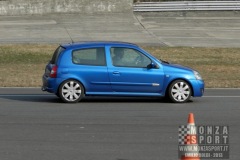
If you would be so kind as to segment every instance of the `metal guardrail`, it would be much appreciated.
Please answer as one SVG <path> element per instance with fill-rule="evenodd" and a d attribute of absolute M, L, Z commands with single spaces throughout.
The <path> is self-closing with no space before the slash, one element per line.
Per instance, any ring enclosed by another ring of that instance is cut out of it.
<path fill-rule="evenodd" d="M 221 11 L 240 10 L 240 0 L 236 0 L 234 1 L 184 1 L 164 2 L 143 2 L 135 3 L 133 6 L 133 10 L 136 12 L 145 12 L 164 11 Z"/>

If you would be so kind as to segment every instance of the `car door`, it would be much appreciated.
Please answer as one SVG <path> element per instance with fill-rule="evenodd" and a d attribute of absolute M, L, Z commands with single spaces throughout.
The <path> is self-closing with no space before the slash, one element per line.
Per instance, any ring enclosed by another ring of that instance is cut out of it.
<path fill-rule="evenodd" d="M 72 60 L 75 65 L 72 68 L 73 71 L 74 69 L 74 73 L 77 74 L 80 80 L 84 85 L 87 94 L 96 94 L 102 92 L 110 92 L 112 91 L 111 86 L 109 79 L 106 61 L 105 49 L 103 45 L 102 47 L 97 46 L 95 47 L 78 49 L 73 51 L 72 54 Z"/>
<path fill-rule="evenodd" d="M 108 47 L 108 51 L 110 55 L 111 62 L 108 66 L 109 77 L 113 91 L 116 92 L 137 94 L 146 93 L 155 93 L 160 94 L 161 92 L 164 77 L 162 68 L 158 67 L 153 67 L 149 68 L 149 65 L 153 63 L 157 66 L 155 62 L 151 61 L 153 60 L 147 56 L 139 50 L 133 48 L 121 47 Z"/>

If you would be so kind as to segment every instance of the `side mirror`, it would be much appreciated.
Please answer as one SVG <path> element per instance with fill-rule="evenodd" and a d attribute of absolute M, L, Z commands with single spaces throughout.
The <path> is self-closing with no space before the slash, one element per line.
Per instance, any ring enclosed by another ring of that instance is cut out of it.
<path fill-rule="evenodd" d="M 153 63 L 151 63 L 146 67 L 149 69 L 155 69 L 153 68 L 157 69 L 158 68 L 158 64 L 157 66 L 156 64 L 152 62 Z"/>

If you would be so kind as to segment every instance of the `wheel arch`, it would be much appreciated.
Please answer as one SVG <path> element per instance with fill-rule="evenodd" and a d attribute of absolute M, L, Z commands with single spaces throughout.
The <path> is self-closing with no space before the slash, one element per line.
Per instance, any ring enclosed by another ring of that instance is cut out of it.
<path fill-rule="evenodd" d="M 82 86 L 84 91 L 84 96 L 86 92 L 86 89 L 84 85 L 79 79 L 75 78 L 70 78 L 63 80 L 58 86 L 57 93 L 59 96 L 60 86 L 67 81 L 72 80 L 76 81 L 80 83 L 81 83 Z"/>
<path fill-rule="evenodd" d="M 186 81 L 184 82 L 188 83 L 188 85 L 189 85 L 191 89 L 191 93 L 192 95 L 191 96 L 195 95 L 194 94 L 193 86 L 192 85 L 187 79 L 181 78 L 175 78 L 177 79 L 172 79 L 168 84 L 168 85 L 165 90 L 165 96 L 168 96 L 168 92 L 169 88 L 174 81 L 181 80 Z"/>

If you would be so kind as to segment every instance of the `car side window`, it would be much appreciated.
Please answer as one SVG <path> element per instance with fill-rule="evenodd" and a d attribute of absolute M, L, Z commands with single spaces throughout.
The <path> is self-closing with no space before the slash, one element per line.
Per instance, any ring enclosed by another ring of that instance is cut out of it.
<path fill-rule="evenodd" d="M 102 46 L 101 48 L 94 48 L 86 49 L 74 50 L 72 53 L 72 59 L 73 63 L 81 65 L 89 65 L 102 66 L 106 66 L 106 63 L 105 50 Z"/>
<path fill-rule="evenodd" d="M 112 63 L 114 66 L 123 67 L 127 67 L 142 68 L 146 68 L 150 63 L 151 65 L 151 60 L 146 56 L 140 52 L 134 49 L 130 48 L 112 47 L 111 49 L 111 53 Z"/>

